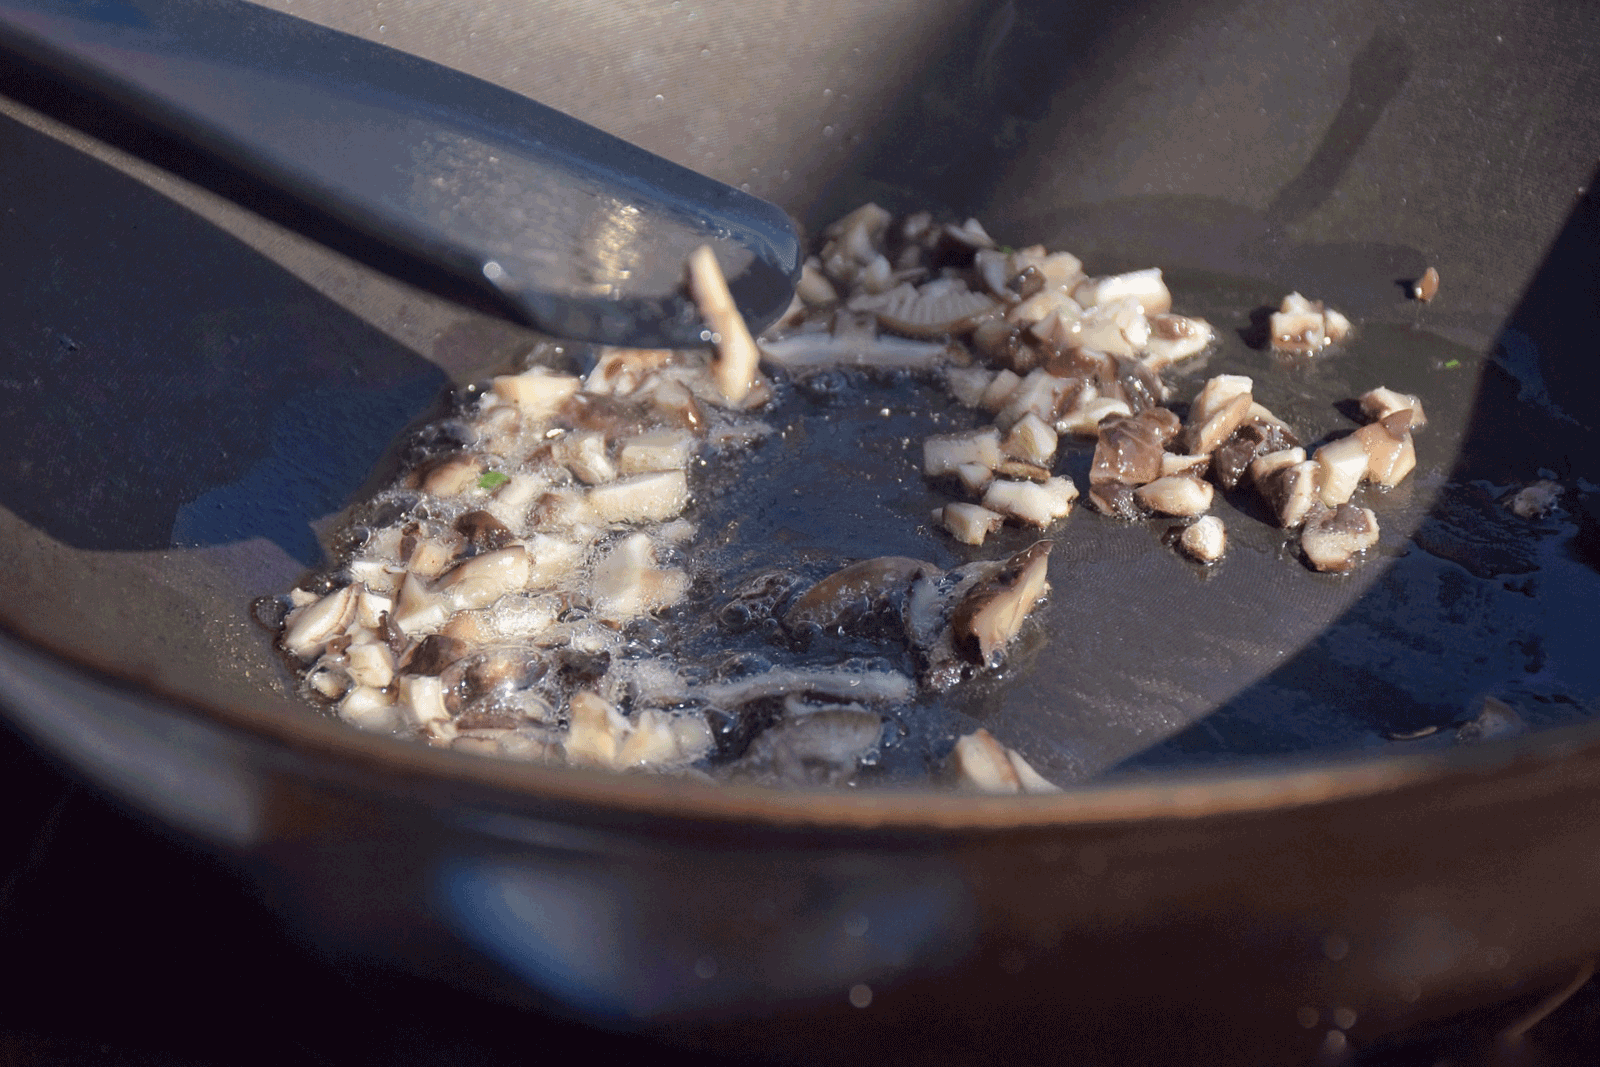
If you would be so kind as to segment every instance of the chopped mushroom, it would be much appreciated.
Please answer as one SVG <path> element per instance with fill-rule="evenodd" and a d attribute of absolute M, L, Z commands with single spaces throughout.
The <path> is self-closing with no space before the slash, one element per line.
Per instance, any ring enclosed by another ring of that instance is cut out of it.
<path fill-rule="evenodd" d="M 1277 350 L 1298 355 L 1315 355 L 1328 346 L 1344 340 L 1352 328 L 1349 320 L 1338 312 L 1326 307 L 1321 301 L 1309 301 L 1298 293 L 1291 293 L 1283 299 L 1279 310 L 1271 315 L 1269 321 L 1269 334 L 1272 347 Z"/>
<path fill-rule="evenodd" d="M 1430 302 L 1438 293 L 1440 282 L 1440 276 L 1436 268 L 1429 266 L 1414 285 L 1412 291 L 1413 298 L 1422 303 Z"/>
<path fill-rule="evenodd" d="M 1377 421 L 1402 411 L 1411 411 L 1410 429 L 1414 430 L 1423 428 L 1427 422 L 1420 399 L 1412 394 L 1404 394 L 1381 386 L 1362 395 L 1359 400 L 1361 411 L 1369 420 Z"/>
<path fill-rule="evenodd" d="M 1001 744 L 985 729 L 981 728 L 958 739 L 947 760 L 947 772 L 959 786 L 986 793 L 1007 794 L 1028 793 L 1032 794 L 1060 792 L 1059 788 L 1039 774 L 1020 754 Z"/>
<path fill-rule="evenodd" d="M 1307 520 L 1301 535 L 1301 547 L 1311 565 L 1319 571 L 1341 572 L 1350 570 L 1355 564 L 1356 558 L 1377 543 L 1379 532 L 1375 515 L 1371 510 L 1342 502 L 1337 508 L 1320 510 Z"/>
<path fill-rule="evenodd" d="M 1062 477 L 1053 477 L 1042 483 L 997 479 L 990 484 L 983 497 L 983 507 L 1021 522 L 1043 528 L 1068 515 L 1078 495 L 1077 489 L 1069 479 Z"/>
<path fill-rule="evenodd" d="M 754 385 L 760 357 L 759 352 L 730 293 L 722 271 L 710 246 L 702 245 L 691 254 L 689 262 L 689 289 L 696 305 L 712 332 L 710 339 L 715 347 L 716 358 L 713 364 L 713 376 L 721 393 L 731 404 L 740 405 L 749 396 Z"/>
<path fill-rule="evenodd" d="M 1184 528 L 1179 539 L 1179 546 L 1187 555 L 1199 562 L 1207 564 L 1215 563 L 1222 558 L 1226 550 L 1226 530 L 1222 520 L 1214 516 L 1206 515 Z"/>
<path fill-rule="evenodd" d="M 935 511 L 935 521 L 944 527 L 956 540 L 968 545 L 982 545 L 988 536 L 1000 528 L 1004 521 L 1004 515 L 976 504 L 952 502 Z"/>
<path fill-rule="evenodd" d="M 1040 541 L 1007 560 L 1003 566 L 969 592 L 955 608 L 951 617 L 952 638 L 956 649 L 972 662 L 985 669 L 995 666 L 1035 605 L 1048 592 L 1047 573 L 1051 541 Z"/>
<path fill-rule="evenodd" d="M 1210 508 L 1213 496 L 1212 486 L 1188 473 L 1161 477 L 1136 489 L 1134 493 L 1137 500 L 1144 508 L 1164 515 L 1184 517 L 1202 514 Z"/>

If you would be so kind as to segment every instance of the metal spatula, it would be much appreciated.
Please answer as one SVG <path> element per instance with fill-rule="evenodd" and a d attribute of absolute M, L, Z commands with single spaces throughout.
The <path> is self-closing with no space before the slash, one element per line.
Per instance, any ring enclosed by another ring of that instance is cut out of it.
<path fill-rule="evenodd" d="M 703 322 L 682 291 L 684 263 L 695 246 L 711 244 L 751 329 L 763 329 L 787 307 L 799 269 L 798 239 L 790 219 L 776 206 L 693 172 L 527 98 L 434 63 L 237 0 L 0 0 L 0 63 L 19 63 L 128 112 L 142 122 L 249 174 L 296 203 L 372 238 L 408 269 L 472 291 L 515 320 L 559 336 L 604 343 L 661 346 L 702 343 Z"/>

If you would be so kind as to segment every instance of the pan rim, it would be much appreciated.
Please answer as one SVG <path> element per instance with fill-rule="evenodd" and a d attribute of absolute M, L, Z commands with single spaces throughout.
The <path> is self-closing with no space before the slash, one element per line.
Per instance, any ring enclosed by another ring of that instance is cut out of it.
<path fill-rule="evenodd" d="M 1244 817 L 1496 778 L 1527 779 L 1600 753 L 1600 722 L 1553 728 L 1486 744 L 1412 753 L 1342 753 L 1331 758 L 1268 759 L 1249 769 L 1188 769 L 1141 774 L 1137 778 L 1071 784 L 1055 794 L 1023 796 L 977 794 L 915 787 L 866 791 L 775 789 L 591 769 L 526 764 L 448 751 L 360 731 L 312 714 L 289 719 L 257 708 L 213 705 L 169 691 L 151 681 L 108 670 L 0 624 L 0 661 L 31 658 L 90 685 L 97 692 L 130 700 L 157 715 L 178 716 L 249 746 L 258 760 L 276 752 L 306 759 L 305 771 L 353 781 L 365 791 L 396 792 L 418 785 L 475 791 L 472 803 L 529 811 L 528 803 L 603 816 L 648 816 L 673 821 L 836 832 L 985 833 L 1026 830 L 1112 828 L 1152 822 Z M 37 740 L 13 709 L 0 704 L 0 712 Z M 55 752 L 71 764 L 72 752 Z"/>

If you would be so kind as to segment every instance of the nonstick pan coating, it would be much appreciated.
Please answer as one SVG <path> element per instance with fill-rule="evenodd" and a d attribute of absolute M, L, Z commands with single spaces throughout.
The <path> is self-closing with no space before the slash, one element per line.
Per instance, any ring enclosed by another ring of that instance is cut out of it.
<path fill-rule="evenodd" d="M 1225 334 L 1211 367 L 1256 372 L 1264 402 L 1316 437 L 1351 424 L 1334 405 L 1379 382 L 1423 395 L 1431 415 L 1414 484 L 1383 499 L 1381 558 L 1346 579 L 1309 574 L 1263 525 L 1235 522 L 1236 552 L 1209 577 L 1181 563 L 1150 529 L 1072 516 L 1052 567 L 1051 646 L 1019 680 L 966 709 L 1064 783 L 1116 771 L 1150 772 L 1147 795 L 1089 792 L 1057 809 L 886 802 L 871 819 L 889 826 L 1042 824 L 1204 810 L 1216 815 L 1369 794 L 1368 822 L 1386 791 L 1498 758 L 1430 751 L 1494 694 L 1535 727 L 1582 723 L 1593 713 L 1592 388 L 1584 360 L 1596 335 L 1596 147 L 1596 15 L 1580 5 L 1274 4 L 1132 5 L 1119 12 L 1012 1 L 993 5 L 797 5 L 776 21 L 753 5 L 668 13 L 625 6 L 520 19 L 510 5 L 482 8 L 483 30 L 452 31 L 448 4 L 410 20 L 328 3 L 313 16 L 508 84 L 665 155 L 783 203 L 814 227 L 862 199 L 976 215 L 1002 239 L 1074 249 L 1097 271 L 1156 264 L 1168 269 L 1180 309 L 1208 316 Z M 0 566 L 8 577 L 3 623 L 13 637 L 188 708 L 176 721 L 235 731 L 276 753 L 275 776 L 347 767 L 341 791 L 404 790 L 430 811 L 458 788 L 507 811 L 531 804 L 558 821 L 651 810 L 859 824 L 866 808 L 815 800 L 710 800 L 640 784 L 489 768 L 338 732 L 306 715 L 246 606 L 318 565 L 330 516 L 370 486 L 390 440 L 446 387 L 511 358 L 529 342 L 517 329 L 400 286 L 365 268 L 382 254 L 335 232 L 318 244 L 284 232 L 285 213 L 244 182 L 20 77 L 5 75 L 3 241 L 5 461 L 0 466 Z M 1250 344 L 1254 313 L 1292 288 L 1329 301 L 1357 320 L 1358 340 L 1310 369 L 1283 370 Z M 1185 788 L 1169 772 L 1278 754 L 1304 761 L 1368 747 L 1402 760 L 1357 762 Z M 1548 473 L 1567 487 L 1561 512 L 1545 524 L 1517 525 L 1495 501 L 1504 490 Z M 1235 858 L 1339 828 L 1330 823 L 1194 837 Z M 1438 979 L 1437 988 L 1485 990 L 1550 975 L 1562 949 L 1550 937 L 1497 978 Z M 1063 912 L 1009 897 L 970 931 L 1053 927 L 1059 945 Z M 226 820 L 187 820 L 125 774 L 117 787 L 199 835 L 229 840 Z M 1121 837 L 1067 855 L 1079 880 L 1118 863 Z M 1445 279 L 1440 299 L 1420 310 L 1399 285 L 1433 264 Z M 1286 892 L 1317 871 L 1263 861 L 1263 877 Z M 304 914 L 331 871 L 301 862 Z M 320 832 L 281 813 L 268 821 L 281 841 Z M 992 887 L 1003 869 L 969 856 L 967 872 Z M 73 746 L 36 716 L 23 720 L 60 752 Z M 1170 825 L 1150 856 L 1188 848 Z M 1561 802 L 1551 778 L 1516 795 Z M 1425 726 L 1445 727 L 1431 741 L 1386 741 Z M 1238 924 L 1270 907 L 1257 899 L 1228 912 Z M 1570 877 L 1556 857 L 1526 877 Z M 1188 909 L 1170 884 L 1156 912 Z M 1145 921 L 1111 907 L 1107 930 Z M 1386 1025 L 1409 1017 L 1392 987 Z M 256 822 L 231 838 L 243 848 L 263 831 Z M 1395 826 L 1433 826 L 1408 808 Z M 1365 897 L 1353 865 L 1347 900 Z"/>

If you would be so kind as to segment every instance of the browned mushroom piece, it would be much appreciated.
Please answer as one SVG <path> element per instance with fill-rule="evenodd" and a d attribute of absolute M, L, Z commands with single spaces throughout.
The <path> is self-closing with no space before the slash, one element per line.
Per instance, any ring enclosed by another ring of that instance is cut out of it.
<path fill-rule="evenodd" d="M 1006 648 L 1018 633 L 1024 620 L 1048 590 L 1047 574 L 1051 541 L 1040 541 L 1011 557 L 995 572 L 967 593 L 951 614 L 950 623 L 954 647 L 969 661 L 984 669 L 998 667 Z"/>
<path fill-rule="evenodd" d="M 1211 454 L 1211 468 L 1219 485 L 1231 491 L 1238 485 L 1253 462 L 1260 456 L 1298 446 L 1301 442 L 1281 422 L 1248 418 Z"/>
<path fill-rule="evenodd" d="M 1186 423 L 1186 448 L 1192 454 L 1209 454 L 1219 447 L 1249 417 L 1253 402 L 1252 394 L 1253 382 L 1249 377 L 1236 375 L 1219 375 L 1208 380 L 1192 403 Z"/>
<path fill-rule="evenodd" d="M 1107 419 L 1100 423 L 1097 442 L 1090 470 L 1090 485 L 1112 484 L 1141 485 L 1162 477 L 1162 460 L 1166 427 L 1163 421 L 1141 416 Z"/>
<path fill-rule="evenodd" d="M 1138 486 L 1117 482 L 1105 482 L 1091 485 L 1086 498 L 1091 507 L 1102 514 L 1130 522 L 1148 518 L 1149 512 L 1141 503 L 1136 493 Z"/>
<path fill-rule="evenodd" d="M 831 574 L 791 601 L 783 617 L 783 625 L 793 634 L 814 627 L 830 634 L 853 629 L 875 619 L 898 618 L 907 591 L 914 580 L 922 576 L 939 574 L 941 569 L 926 561 L 905 557 L 886 556 L 855 562 Z"/>
<path fill-rule="evenodd" d="M 1425 303 L 1429 302 L 1437 295 L 1440 284 L 1440 275 L 1436 268 L 1429 266 L 1413 286 L 1412 291 L 1413 298 L 1419 302 Z"/>
<path fill-rule="evenodd" d="M 467 544 L 474 553 L 495 551 L 507 547 L 515 538 L 510 529 L 502 522 L 486 510 L 475 509 L 458 516 L 452 526 L 467 539 Z"/>
<path fill-rule="evenodd" d="M 411 648 L 398 665 L 403 672 L 419 675 L 437 676 L 452 664 L 469 653 L 469 645 L 465 641 L 441 634 L 433 634 L 425 637 Z"/>
<path fill-rule="evenodd" d="M 1367 466 L 1363 476 L 1376 485 L 1386 488 L 1399 484 L 1416 466 L 1416 452 L 1409 429 L 1412 413 L 1406 409 L 1360 428 L 1351 436 L 1361 442 L 1367 456 Z"/>
<path fill-rule="evenodd" d="M 1287 529 L 1302 525 L 1314 506 L 1322 507 L 1319 495 L 1321 483 L 1321 467 L 1315 460 L 1306 460 L 1276 469 L 1257 482 L 1257 487 L 1272 510 L 1280 526 Z"/>
<path fill-rule="evenodd" d="M 1371 510 L 1344 502 L 1336 508 L 1318 510 L 1308 518 L 1301 535 L 1301 547 L 1309 563 L 1318 571 L 1343 572 L 1352 569 L 1360 556 L 1377 543 L 1379 534 L 1375 515 Z"/>
<path fill-rule="evenodd" d="M 1427 420 L 1420 399 L 1414 395 L 1401 393 L 1381 386 L 1362 395 L 1359 399 L 1360 410 L 1369 420 L 1377 421 L 1402 411 L 1408 411 L 1412 414 L 1408 429 L 1417 430 L 1426 426 Z"/>

